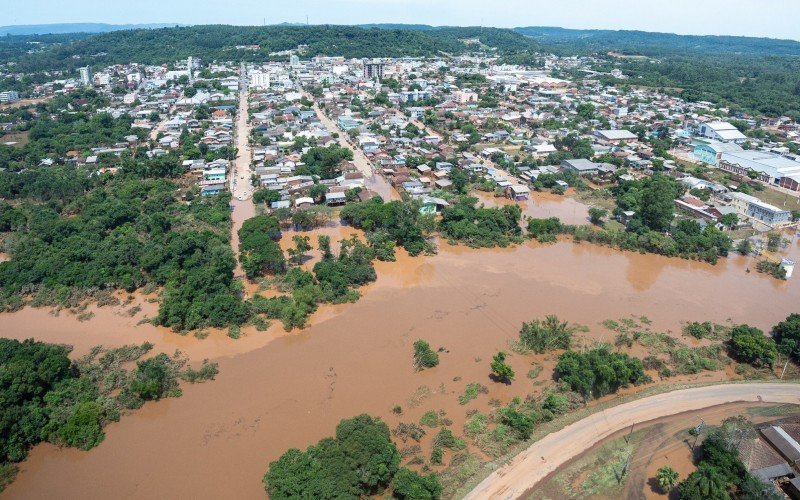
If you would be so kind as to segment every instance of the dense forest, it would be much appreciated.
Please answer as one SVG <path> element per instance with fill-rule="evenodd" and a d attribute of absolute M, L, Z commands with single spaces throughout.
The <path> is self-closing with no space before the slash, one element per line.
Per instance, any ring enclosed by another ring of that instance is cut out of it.
<path fill-rule="evenodd" d="M 626 81 L 608 77 L 603 78 L 604 83 L 628 84 L 670 89 L 670 92 L 690 101 L 710 101 L 730 108 L 733 113 L 741 111 L 772 116 L 787 115 L 796 119 L 800 118 L 800 57 L 790 56 L 720 55 L 675 55 L 662 58 L 655 63 L 649 60 L 633 59 L 618 60 L 596 66 L 597 70 L 606 71 L 616 67 L 629 77 Z"/>
<path fill-rule="evenodd" d="M 612 51 L 627 54 L 654 56 L 672 55 L 680 53 L 705 54 L 724 54 L 800 56 L 800 41 L 736 36 L 704 36 L 625 30 L 583 30 L 552 27 L 520 27 L 513 30 L 532 38 L 548 49 L 566 55 Z"/>
<path fill-rule="evenodd" d="M 351 58 L 370 57 L 414 57 L 464 53 L 478 47 L 464 41 L 478 39 L 484 46 L 495 48 L 504 54 L 536 49 L 536 42 L 510 30 L 491 28 L 445 28 L 434 30 L 395 30 L 346 26 L 242 26 L 209 25 L 200 26 L 120 31 L 95 35 L 66 44 L 51 47 L 41 52 L 32 54 L 17 54 L 14 60 L 22 71 L 32 71 L 61 69 L 72 70 L 87 64 L 96 65 L 136 62 L 148 64 L 162 64 L 192 56 L 208 59 L 264 61 L 271 53 L 295 49 L 300 45 L 308 45 L 306 53 L 310 56 L 321 54 Z M 0 54 L 5 44 L 14 43 L 15 37 L 0 38 Z M 236 46 L 259 45 L 259 50 L 237 50 Z"/>

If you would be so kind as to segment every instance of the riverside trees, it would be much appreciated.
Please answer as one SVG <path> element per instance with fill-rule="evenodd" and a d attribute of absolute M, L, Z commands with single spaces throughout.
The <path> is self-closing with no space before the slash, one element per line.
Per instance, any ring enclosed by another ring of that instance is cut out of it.
<path fill-rule="evenodd" d="M 407 469 L 398 468 L 401 458 L 396 446 L 391 440 L 388 426 L 379 419 L 364 414 L 344 420 L 337 425 L 335 437 L 324 439 L 302 451 L 297 449 L 290 449 L 277 460 L 271 463 L 264 477 L 265 490 L 272 499 L 293 498 L 355 498 L 381 493 L 391 486 L 394 480 L 395 495 L 399 498 L 438 498 L 442 489 L 435 475 L 423 477 Z"/>

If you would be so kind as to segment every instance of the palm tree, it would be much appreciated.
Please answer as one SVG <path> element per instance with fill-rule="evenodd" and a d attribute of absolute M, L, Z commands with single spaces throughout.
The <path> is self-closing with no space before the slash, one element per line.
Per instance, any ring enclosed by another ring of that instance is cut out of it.
<path fill-rule="evenodd" d="M 679 475 L 673 468 L 668 465 L 662 467 L 658 469 L 656 478 L 660 487 L 664 493 L 668 493 L 676 485 L 678 481 Z"/>

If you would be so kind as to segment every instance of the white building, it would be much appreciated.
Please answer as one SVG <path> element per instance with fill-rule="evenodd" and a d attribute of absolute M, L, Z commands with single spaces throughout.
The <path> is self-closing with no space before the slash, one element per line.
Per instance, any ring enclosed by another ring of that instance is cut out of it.
<path fill-rule="evenodd" d="M 0 103 L 10 103 L 15 102 L 20 100 L 19 92 L 14 91 L 6 91 L 4 92 L 0 92 Z"/>
<path fill-rule="evenodd" d="M 269 73 L 262 72 L 258 71 L 259 72 L 251 72 L 249 76 L 250 78 L 250 88 L 258 90 L 265 90 L 270 88 L 270 77 Z"/>
<path fill-rule="evenodd" d="M 89 86 L 93 85 L 93 75 L 92 68 L 89 66 L 79 68 L 80 74 L 80 79 L 83 86 Z"/>
<path fill-rule="evenodd" d="M 719 121 L 701 124 L 698 131 L 699 135 L 722 142 L 734 142 L 738 143 L 746 141 L 747 137 L 743 134 L 734 126 L 729 123 Z"/>

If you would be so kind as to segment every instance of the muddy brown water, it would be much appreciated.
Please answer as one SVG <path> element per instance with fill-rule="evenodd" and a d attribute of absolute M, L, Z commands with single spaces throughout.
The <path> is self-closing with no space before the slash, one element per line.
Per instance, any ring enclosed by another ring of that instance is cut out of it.
<path fill-rule="evenodd" d="M 185 387 L 184 397 L 153 403 L 107 427 L 105 442 L 89 452 L 46 445 L 37 446 L 22 465 L 19 477 L 5 492 L 7 498 L 263 498 L 261 479 L 269 463 L 291 447 L 303 448 L 334 432 L 338 420 L 362 413 L 382 416 L 392 427 L 401 421 L 417 421 L 426 410 L 445 410 L 459 435 L 469 409 L 488 410 L 489 397 L 505 402 L 536 390 L 525 374 L 531 368 L 532 357 L 510 355 L 518 379 L 509 386 L 492 383 L 488 378 L 490 357 L 517 336 L 521 322 L 551 314 L 592 327 L 591 337 L 608 341 L 612 334 L 597 324 L 605 319 L 647 315 L 657 329 L 679 332 L 683 321 L 701 320 L 745 322 L 766 330 L 797 309 L 800 284 L 744 272 L 755 262 L 736 255 L 716 266 L 563 241 L 546 247 L 533 243 L 503 250 L 473 250 L 442 245 L 438 256 L 413 258 L 400 254 L 397 263 L 377 263 L 379 280 L 363 290 L 364 297 L 355 304 L 323 309 L 305 331 L 284 336 L 277 325 L 268 332 L 249 331 L 237 342 L 216 331 L 204 340 L 181 336 L 149 325 L 136 326 L 137 318 L 129 318 L 112 308 L 99 308 L 93 320 L 82 323 L 65 313 L 56 318 L 44 310 L 25 309 L 17 313 L 0 315 L 1 335 L 75 344 L 78 351 L 99 343 L 114 345 L 150 340 L 166 352 L 179 348 L 193 359 L 216 358 L 221 368 L 215 382 Z M 415 373 L 411 364 L 412 343 L 420 337 L 444 349 L 439 367 Z M 461 407 L 456 398 L 471 381 L 487 385 L 491 392 Z M 410 402 L 420 386 L 428 387 L 430 395 L 414 408 Z M 156 305 L 145 303 L 141 314 L 152 313 Z M 395 404 L 403 406 L 403 416 L 390 412 Z M 796 257 L 798 246 L 793 242 L 791 254 Z"/>

